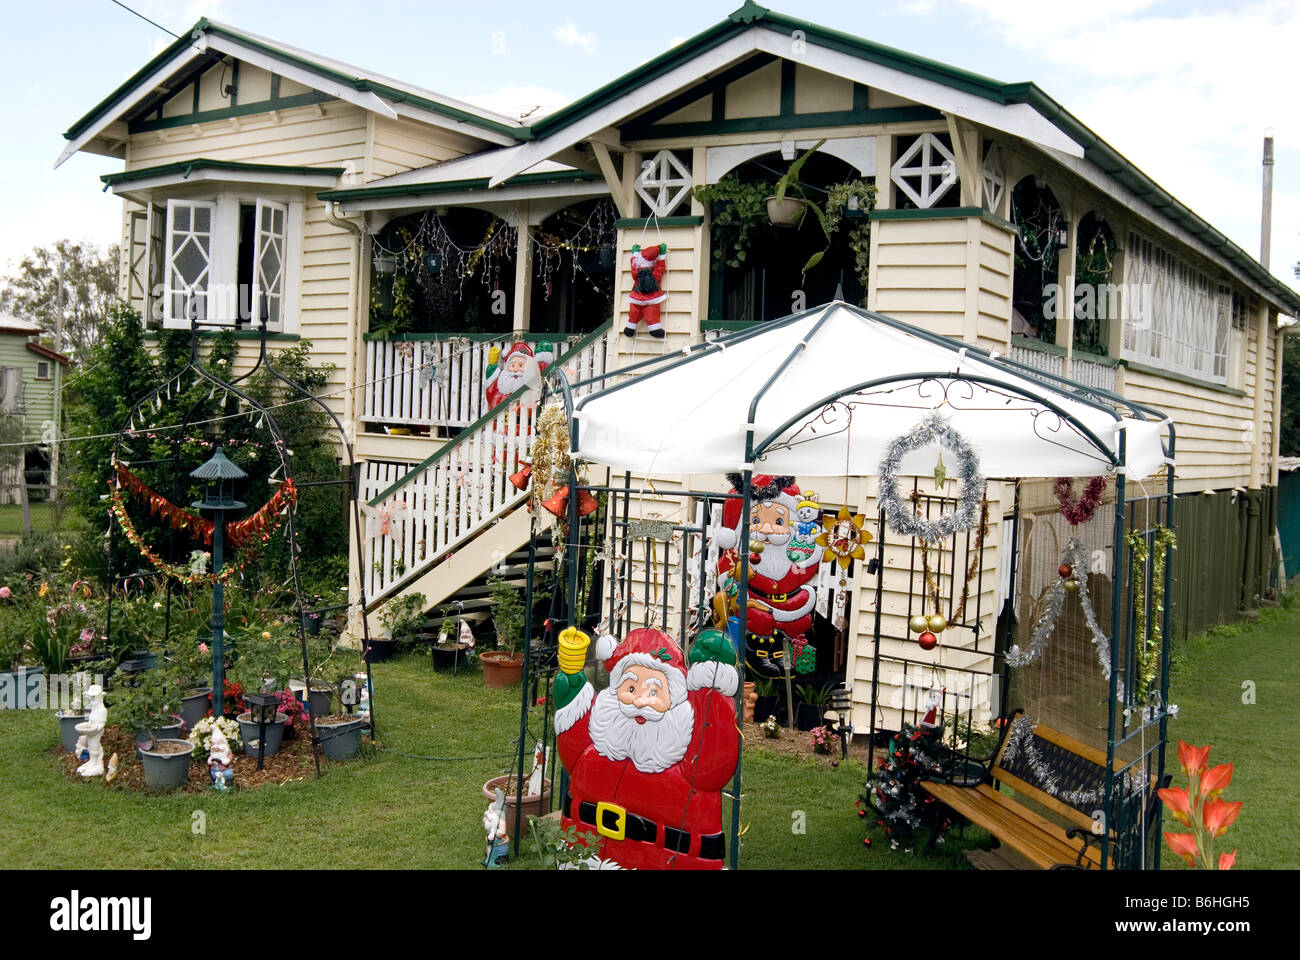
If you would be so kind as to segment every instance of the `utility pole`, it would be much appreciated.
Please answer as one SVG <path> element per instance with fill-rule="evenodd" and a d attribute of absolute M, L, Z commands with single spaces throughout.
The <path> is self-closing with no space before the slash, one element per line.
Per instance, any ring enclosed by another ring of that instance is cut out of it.
<path fill-rule="evenodd" d="M 65 320 L 64 257 L 60 252 L 57 275 L 55 330 L 55 344 L 54 349 L 59 353 L 64 353 L 63 341 Z"/>
<path fill-rule="evenodd" d="M 1266 270 L 1270 268 L 1271 248 L 1272 208 L 1274 154 L 1274 138 L 1270 127 L 1265 133 L 1263 145 L 1262 172 L 1262 198 L 1261 221 L 1260 263 Z"/>

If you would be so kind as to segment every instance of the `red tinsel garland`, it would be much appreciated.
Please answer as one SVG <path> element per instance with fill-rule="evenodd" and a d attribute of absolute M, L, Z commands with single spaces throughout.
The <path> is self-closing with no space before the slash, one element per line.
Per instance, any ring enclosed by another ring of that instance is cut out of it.
<path fill-rule="evenodd" d="M 213 522 L 179 507 L 151 489 L 120 462 L 116 462 L 114 466 L 119 482 L 130 492 L 146 501 L 152 515 L 162 518 L 175 530 L 185 532 L 197 539 L 201 539 L 206 546 L 211 544 L 213 533 Z"/>
<path fill-rule="evenodd" d="M 1106 481 L 1105 476 L 1098 476 L 1090 479 L 1080 497 L 1076 501 L 1073 496 L 1072 479 L 1065 477 L 1057 478 L 1054 485 L 1054 492 L 1060 506 L 1060 514 L 1073 526 L 1088 522 L 1092 518 L 1100 504 L 1105 491 Z"/>
<path fill-rule="evenodd" d="M 235 547 L 242 546 L 259 535 L 279 527 L 278 517 L 283 511 L 293 505 L 296 499 L 296 489 L 291 479 L 286 479 L 272 497 L 257 512 L 237 522 L 228 524 L 226 528 L 226 538 Z"/>

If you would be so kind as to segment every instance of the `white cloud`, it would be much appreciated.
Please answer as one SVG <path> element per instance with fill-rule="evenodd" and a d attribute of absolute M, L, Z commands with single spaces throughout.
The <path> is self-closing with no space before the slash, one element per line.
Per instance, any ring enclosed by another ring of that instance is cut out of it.
<path fill-rule="evenodd" d="M 582 32 L 577 26 L 573 20 L 568 20 L 564 25 L 556 28 L 554 32 L 554 38 L 567 48 L 580 48 L 589 57 L 595 54 L 599 41 L 595 33 Z"/>
<path fill-rule="evenodd" d="M 519 118 L 527 114 L 530 120 L 554 111 L 568 103 L 570 98 L 558 91 L 548 88 L 531 85 L 508 85 L 491 92 L 461 96 L 459 99 L 510 117 Z"/>

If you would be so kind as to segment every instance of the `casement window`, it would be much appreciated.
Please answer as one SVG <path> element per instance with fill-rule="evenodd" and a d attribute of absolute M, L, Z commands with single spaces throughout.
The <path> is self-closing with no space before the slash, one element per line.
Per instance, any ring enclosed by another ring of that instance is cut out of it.
<path fill-rule="evenodd" d="M 38 360 L 36 366 L 36 370 L 35 379 L 40 380 L 47 380 L 51 379 L 51 362 L 47 360 Z"/>
<path fill-rule="evenodd" d="M 231 194 L 211 199 L 170 199 L 147 210 L 139 231 L 142 256 L 138 270 L 153 279 L 155 261 L 162 265 L 160 282 L 150 284 L 144 306 L 148 317 L 168 328 L 188 328 L 192 318 L 204 326 L 223 325 L 255 329 L 264 317 L 270 330 L 283 333 L 296 330 L 295 308 L 297 272 L 296 267 L 302 227 L 302 202 L 283 202 Z"/>
<path fill-rule="evenodd" d="M 1130 232 L 1127 250 L 1123 356 L 1184 375 L 1223 384 L 1228 380 L 1228 358 L 1233 309 L 1231 295 L 1191 263 L 1136 232 Z"/>

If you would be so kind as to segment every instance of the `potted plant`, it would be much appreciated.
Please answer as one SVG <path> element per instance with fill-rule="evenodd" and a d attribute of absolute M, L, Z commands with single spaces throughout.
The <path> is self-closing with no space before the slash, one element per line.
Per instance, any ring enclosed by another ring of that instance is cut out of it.
<path fill-rule="evenodd" d="M 160 739 L 152 742 L 147 749 L 138 749 L 143 769 L 146 787 L 153 789 L 172 789 L 180 786 L 188 781 L 190 760 L 194 752 L 194 748 L 190 741 L 177 739 Z"/>
<path fill-rule="evenodd" d="M 826 140 L 822 139 L 792 162 L 787 171 L 776 183 L 773 195 L 765 199 L 769 220 L 773 226 L 789 228 L 798 228 L 802 223 L 807 212 L 810 208 L 820 215 L 820 209 L 809 201 L 797 178 L 805 162 Z"/>
<path fill-rule="evenodd" d="M 356 756 L 360 749 L 362 729 L 366 722 L 364 717 L 353 714 L 339 714 L 316 718 L 317 733 L 322 751 L 329 758 L 335 760 L 349 760 Z"/>
<path fill-rule="evenodd" d="M 250 711 L 245 711 L 236 717 L 245 754 L 258 757 L 259 749 L 258 739 L 261 728 Z M 289 718 L 287 714 L 277 710 L 275 721 L 266 725 L 266 743 L 263 755 L 268 757 L 277 754 L 282 747 Z"/>
<path fill-rule="evenodd" d="M 779 699 L 777 684 L 772 678 L 760 678 L 754 682 L 754 691 L 756 695 L 753 712 L 753 718 L 754 722 L 761 724 L 769 718 L 775 716 Z"/>
<path fill-rule="evenodd" d="M 175 670 L 170 667 L 146 671 L 137 676 L 132 686 L 118 685 L 114 695 L 114 706 L 117 721 L 133 730 L 138 754 L 147 749 L 156 741 L 179 738 L 183 724 L 179 712 L 179 701 Z"/>
<path fill-rule="evenodd" d="M 491 778 L 484 784 L 482 792 L 489 800 L 495 800 L 495 789 L 500 788 L 505 793 L 508 834 L 513 837 L 516 831 L 521 811 L 524 816 L 540 817 L 549 810 L 552 787 L 550 779 L 543 779 L 541 793 L 526 793 L 521 803 L 517 792 L 518 783 L 517 772 Z M 528 777 L 524 785 L 528 790 Z"/>
<path fill-rule="evenodd" d="M 420 593 L 412 593 L 394 599 L 385 604 L 380 614 L 380 630 L 370 638 L 369 662 L 389 661 L 396 649 L 414 643 L 422 633 L 424 619 L 425 597 Z"/>
<path fill-rule="evenodd" d="M 432 662 L 435 671 L 441 670 L 454 669 L 466 658 L 472 649 L 472 644 L 459 640 L 459 635 L 455 633 L 455 623 L 450 620 L 444 620 L 440 627 L 436 642 L 432 646 Z"/>
<path fill-rule="evenodd" d="M 525 613 L 519 587 L 501 578 L 492 578 L 490 595 L 493 622 L 496 631 L 498 651 L 486 651 L 480 655 L 483 666 L 485 685 L 490 688 L 506 688 L 520 681 L 524 659 L 517 651 L 518 643 L 522 637 Z"/>
<path fill-rule="evenodd" d="M 815 687 L 811 685 L 799 685 L 797 689 L 801 702 L 796 706 L 795 719 L 796 728 L 801 731 L 808 732 L 822 724 L 822 714 L 829 697 L 829 687 Z"/>
<path fill-rule="evenodd" d="M 179 712 L 187 734 L 200 719 L 208 714 L 212 706 L 210 681 L 212 668 L 211 652 L 206 642 L 202 642 L 192 635 L 173 643 L 165 659 L 174 673 L 179 695 Z"/>

